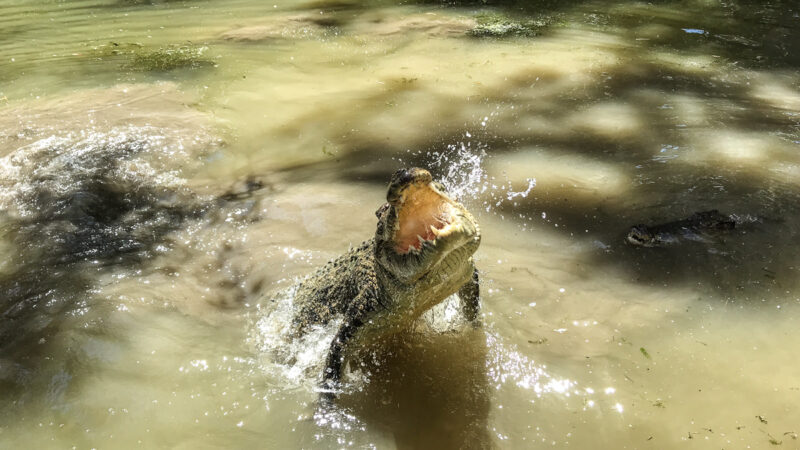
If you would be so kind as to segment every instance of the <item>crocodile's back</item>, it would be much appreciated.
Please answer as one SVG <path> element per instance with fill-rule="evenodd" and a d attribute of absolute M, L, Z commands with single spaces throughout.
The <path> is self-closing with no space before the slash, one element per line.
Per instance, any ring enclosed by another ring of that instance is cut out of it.
<path fill-rule="evenodd" d="M 735 229 L 736 223 L 731 218 L 720 213 L 716 210 L 696 212 L 688 218 L 653 226 L 639 225 L 632 227 L 626 238 L 629 243 L 637 246 L 654 247 L 677 243 L 682 240 L 706 241 L 705 237 L 712 236 L 717 233 Z"/>
<path fill-rule="evenodd" d="M 689 225 L 696 229 L 703 231 L 722 231 L 734 229 L 736 224 L 730 217 L 722 214 L 717 210 L 710 210 L 696 213 L 688 219 L 690 223 Z"/>
<path fill-rule="evenodd" d="M 299 312 L 294 320 L 300 331 L 311 325 L 327 324 L 338 315 L 352 315 L 355 308 L 363 309 L 368 305 L 357 305 L 356 302 L 362 302 L 378 295 L 377 283 L 375 273 L 374 240 L 369 240 L 350 250 L 334 260 L 330 261 L 298 285 L 294 300 Z"/>

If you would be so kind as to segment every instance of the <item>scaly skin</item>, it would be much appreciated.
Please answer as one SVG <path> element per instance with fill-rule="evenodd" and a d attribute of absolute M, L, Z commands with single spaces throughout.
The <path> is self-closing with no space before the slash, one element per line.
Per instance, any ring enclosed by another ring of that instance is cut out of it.
<path fill-rule="evenodd" d="M 658 247 L 676 243 L 681 239 L 697 240 L 700 236 L 716 232 L 730 230 L 735 228 L 735 222 L 728 217 L 721 214 L 716 210 L 695 213 L 686 219 L 653 226 L 637 225 L 631 228 L 625 240 L 631 245 L 647 247 Z"/>
<path fill-rule="evenodd" d="M 299 308 L 294 323 L 298 334 L 304 333 L 310 326 L 327 324 L 342 317 L 343 322 L 331 344 L 322 380 L 325 390 L 332 390 L 339 379 L 349 348 L 357 347 L 381 334 L 397 332 L 409 326 L 422 314 L 455 292 L 459 292 L 465 317 L 476 324 L 480 307 L 478 277 L 472 258 L 480 242 L 480 230 L 473 217 L 464 207 L 447 196 L 442 185 L 433 181 L 426 169 L 401 169 L 392 176 L 387 195 L 387 202 L 376 213 L 379 219 L 375 236 L 328 263 L 298 285 L 294 301 Z"/>

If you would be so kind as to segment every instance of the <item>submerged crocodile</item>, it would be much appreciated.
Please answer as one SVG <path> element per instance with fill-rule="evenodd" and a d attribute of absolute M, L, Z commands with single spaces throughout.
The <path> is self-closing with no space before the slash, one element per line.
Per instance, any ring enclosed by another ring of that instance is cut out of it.
<path fill-rule="evenodd" d="M 631 228 L 626 237 L 628 243 L 636 246 L 651 247 L 656 247 L 674 244 L 682 240 L 704 241 L 706 236 L 720 232 L 734 229 L 736 224 L 731 218 L 720 213 L 716 209 L 697 213 L 685 219 L 654 226 L 636 225 Z"/>
<path fill-rule="evenodd" d="M 298 336 L 308 332 L 312 326 L 329 324 L 335 321 L 343 320 L 330 345 L 322 381 L 324 390 L 331 391 L 340 378 L 349 350 L 369 341 L 378 335 L 399 331 L 407 327 L 426 311 L 457 291 L 461 300 L 463 314 L 471 323 L 476 323 L 480 306 L 478 276 L 472 257 L 480 242 L 480 231 L 475 219 L 462 205 L 449 197 L 442 184 L 433 181 L 430 173 L 423 168 L 401 169 L 392 176 L 388 189 L 387 202 L 376 211 L 378 222 L 374 237 L 328 263 L 298 285 L 294 300 L 297 310 L 293 325 Z"/>

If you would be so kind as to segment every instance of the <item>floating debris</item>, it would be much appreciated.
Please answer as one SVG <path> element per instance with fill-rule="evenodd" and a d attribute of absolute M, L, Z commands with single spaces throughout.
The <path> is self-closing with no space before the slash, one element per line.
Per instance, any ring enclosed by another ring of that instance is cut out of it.
<path fill-rule="evenodd" d="M 686 28 L 682 28 L 682 31 L 689 34 L 695 34 L 704 35 L 708 33 L 705 30 L 701 29 Z"/>

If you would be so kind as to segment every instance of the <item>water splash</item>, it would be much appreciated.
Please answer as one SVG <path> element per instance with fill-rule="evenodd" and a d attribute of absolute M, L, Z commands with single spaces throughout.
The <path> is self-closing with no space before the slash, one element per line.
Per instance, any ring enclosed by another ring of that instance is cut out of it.
<path fill-rule="evenodd" d="M 536 180 L 532 178 L 527 179 L 528 184 L 527 188 L 523 191 L 516 192 L 509 190 L 506 192 L 506 196 L 507 200 L 512 201 L 516 198 L 525 198 L 529 195 L 532 190 L 536 185 Z"/>
<path fill-rule="evenodd" d="M 278 375 L 280 383 L 293 387 L 305 387 L 311 390 L 316 390 L 319 376 L 322 372 L 330 344 L 342 322 L 341 318 L 323 326 L 311 326 L 309 331 L 300 336 L 297 335 L 293 323 L 296 312 L 294 301 L 299 280 L 294 280 L 292 286 L 280 292 L 263 304 L 257 305 L 256 320 L 252 336 L 255 347 L 261 356 L 261 366 L 265 373 Z"/>
<path fill-rule="evenodd" d="M 265 373 L 278 375 L 280 384 L 292 387 L 302 387 L 312 391 L 318 391 L 319 376 L 323 371 L 330 345 L 344 319 L 340 318 L 325 325 L 314 325 L 304 335 L 298 336 L 292 324 L 297 312 L 294 300 L 299 280 L 292 280 L 292 286 L 279 292 L 266 302 L 256 305 L 256 316 L 251 338 L 256 349 L 261 358 L 261 366 Z M 461 314 L 460 299 L 454 294 L 447 299 L 424 314 L 417 323 L 429 332 L 446 333 L 459 329 L 467 323 Z M 354 368 L 345 373 L 345 390 L 359 389 L 367 380 L 367 374 L 361 373 Z"/>
<path fill-rule="evenodd" d="M 102 131 L 91 128 L 49 136 L 17 149 L 0 159 L 0 208 L 4 213 L 2 219 L 23 234 L 24 239 L 17 239 L 18 252 L 36 260 L 39 266 L 82 261 L 116 264 L 123 256 L 131 260 L 144 257 L 168 233 L 176 230 L 187 218 L 199 216 L 203 210 L 197 198 L 187 187 L 181 172 L 182 168 L 191 167 L 196 158 L 186 148 L 197 148 L 187 140 L 194 139 L 162 128 L 128 126 Z"/>
<path fill-rule="evenodd" d="M 457 294 L 453 294 L 442 302 L 425 312 L 420 318 L 420 324 L 422 324 L 435 333 L 445 333 L 455 331 L 462 327 L 467 325 L 467 321 L 461 312 L 461 301 Z"/>
<path fill-rule="evenodd" d="M 489 213 L 510 201 L 514 207 L 517 200 L 528 196 L 536 186 L 536 180 L 532 177 L 526 179 L 527 185 L 525 189 L 516 191 L 510 179 L 503 172 L 502 181 L 488 174 L 484 164 L 490 157 L 488 145 L 477 139 L 473 140 L 473 135 L 467 130 L 463 135 L 464 139 L 456 143 L 447 144 L 444 150 L 422 151 L 409 152 L 413 159 L 421 159 L 426 167 L 433 171 L 438 181 L 442 183 L 451 196 L 471 209 L 484 211 Z M 401 164 L 408 165 L 402 158 L 396 158 Z"/>
<path fill-rule="evenodd" d="M 466 198 L 473 197 L 477 194 L 481 194 L 487 190 L 487 182 L 488 176 L 484 168 L 484 161 L 487 156 L 485 145 L 479 142 L 474 145 L 471 141 L 461 142 L 454 144 L 449 144 L 444 151 L 434 151 L 426 153 L 426 164 L 434 171 L 440 173 L 439 181 L 444 185 L 449 194 L 462 203 Z M 472 136 L 467 132 L 465 136 Z"/>
<path fill-rule="evenodd" d="M 115 128 L 104 132 L 89 128 L 73 132 L 49 136 L 22 147 L 0 159 L 0 207 L 21 217 L 35 216 L 41 209 L 34 199 L 44 190 L 57 197 L 66 195 L 87 180 L 102 178 L 111 180 L 121 188 L 134 190 L 141 186 L 146 187 L 180 188 L 186 184 L 179 171 L 168 167 L 182 167 L 191 166 L 192 159 L 180 137 L 171 135 L 167 130 L 146 126 L 130 126 Z"/>

